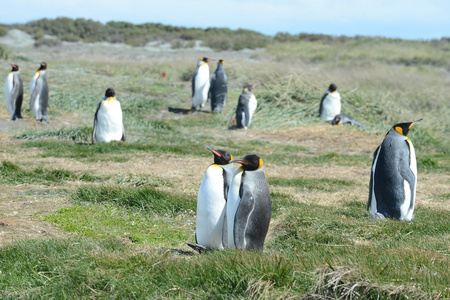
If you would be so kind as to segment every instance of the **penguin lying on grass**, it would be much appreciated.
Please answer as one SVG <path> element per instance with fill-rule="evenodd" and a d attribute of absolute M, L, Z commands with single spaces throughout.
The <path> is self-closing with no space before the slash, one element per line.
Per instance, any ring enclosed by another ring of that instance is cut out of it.
<path fill-rule="evenodd" d="M 386 135 L 381 145 L 375 151 L 373 155 L 373 162 L 371 170 L 370 187 L 367 208 L 370 212 L 371 216 L 378 219 L 390 218 L 400 220 L 410 221 L 413 217 L 415 203 L 417 180 L 417 168 L 415 151 L 412 142 L 407 136 L 410 129 L 418 122 L 423 119 L 419 119 L 411 122 L 399 123 L 394 125 Z"/>
<path fill-rule="evenodd" d="M 206 147 L 214 154 L 214 163 L 207 168 L 199 189 L 197 201 L 196 228 L 196 245 L 188 244 L 189 246 L 201 253 L 206 250 L 212 250 L 216 249 L 223 250 L 226 245 L 226 240 L 223 242 L 223 231 L 225 212 L 229 187 L 236 171 L 234 166 L 230 161 L 234 158 L 227 150 L 217 150 L 210 147 Z"/>
<path fill-rule="evenodd" d="M 13 121 L 17 118 L 22 118 L 21 111 L 22 104 L 23 100 L 23 82 L 21 78 L 19 66 L 15 64 L 11 64 L 12 69 L 8 75 L 5 82 L 5 94 L 6 106 L 11 116 L 11 120 Z"/>
<path fill-rule="evenodd" d="M 103 100 L 99 102 L 94 118 L 93 134 L 92 139 L 93 143 L 117 141 L 125 141 L 126 137 L 121 106 L 119 101 L 115 97 L 115 90 L 112 88 L 108 88 L 105 93 L 105 96 Z"/>
<path fill-rule="evenodd" d="M 342 113 L 335 116 L 331 123 L 333 125 L 342 125 L 347 124 L 356 125 L 363 128 L 367 129 L 368 127 L 356 121 L 350 116 Z"/>

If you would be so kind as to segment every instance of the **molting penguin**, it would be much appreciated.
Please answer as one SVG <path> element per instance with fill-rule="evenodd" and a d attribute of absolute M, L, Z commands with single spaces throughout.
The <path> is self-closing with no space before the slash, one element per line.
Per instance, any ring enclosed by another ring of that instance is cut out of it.
<path fill-rule="evenodd" d="M 120 103 L 115 97 L 115 90 L 112 88 L 108 88 L 105 93 L 104 99 L 98 103 L 94 119 L 93 136 L 93 143 L 117 141 L 121 140 L 124 141 L 126 140 L 125 130 L 123 120 L 123 116 Z"/>
<path fill-rule="evenodd" d="M 11 116 L 11 120 L 16 120 L 16 118 L 23 118 L 21 114 L 21 110 L 23 99 L 23 84 L 20 73 L 20 69 L 18 65 L 12 64 L 12 69 L 8 75 L 5 82 L 5 95 L 6 105 L 9 112 Z"/>
<path fill-rule="evenodd" d="M 217 150 L 207 147 L 214 154 L 214 163 L 207 168 L 199 189 L 197 203 L 196 228 L 196 238 L 197 248 L 193 247 L 195 249 L 202 247 L 209 250 L 216 249 L 222 250 L 227 246 L 223 244 L 223 232 L 225 209 L 228 196 L 228 190 L 235 172 L 235 167 L 230 162 L 233 158 L 231 154 L 225 150 Z"/>
<path fill-rule="evenodd" d="M 213 75 L 211 80 L 211 84 L 209 92 L 209 97 L 211 100 L 211 108 L 212 112 L 218 113 L 222 113 L 224 106 L 226 102 L 226 97 L 228 88 L 227 87 L 227 77 L 225 73 L 224 64 L 224 60 L 219 60 L 215 71 Z"/>
<path fill-rule="evenodd" d="M 336 115 L 340 114 L 341 108 L 341 99 L 340 95 L 337 90 L 337 86 L 333 83 L 331 83 L 327 91 L 323 95 L 320 103 L 319 116 L 326 121 L 332 121 Z"/>
<path fill-rule="evenodd" d="M 368 127 L 356 121 L 350 116 L 346 114 L 341 113 L 341 114 L 336 115 L 333 119 L 331 123 L 333 125 L 340 125 L 347 124 L 356 125 L 363 128 L 368 128 Z"/>
<path fill-rule="evenodd" d="M 49 91 L 47 79 L 46 75 L 47 65 L 45 62 L 42 62 L 39 67 L 31 81 L 30 86 L 30 92 L 31 96 L 30 101 L 30 109 L 34 114 L 37 121 L 41 121 L 45 120 L 47 124 L 49 121 L 48 113 L 47 113 L 49 98 Z"/>
<path fill-rule="evenodd" d="M 210 74 L 209 69 L 208 62 L 212 60 L 212 59 L 205 57 L 201 57 L 197 64 L 192 81 L 192 110 L 196 110 L 199 105 L 202 109 L 207 101 L 210 84 L 209 77 Z"/>
<path fill-rule="evenodd" d="M 263 169 L 263 160 L 258 156 L 254 154 L 250 154 L 241 159 L 237 159 L 230 161 L 242 164 L 236 173 L 230 187 L 227 204 L 227 221 L 228 248 L 234 248 L 252 250 L 263 250 L 265 238 L 268 231 L 271 215 L 271 200 L 269 191 Z"/>
<path fill-rule="evenodd" d="M 414 125 L 423 119 L 421 119 L 411 122 L 395 124 L 386 135 L 381 145 L 375 151 L 373 155 L 373 162 L 371 170 L 370 187 L 367 208 L 370 212 L 370 215 L 375 218 L 390 218 L 409 221 L 413 218 L 413 214 L 415 202 L 417 178 L 417 168 L 415 152 L 412 142 L 407 136 L 410 129 Z"/>
<path fill-rule="evenodd" d="M 236 116 L 237 128 L 242 128 L 246 129 L 250 126 L 252 117 L 256 109 L 257 105 L 257 101 L 252 91 L 255 85 L 248 84 L 243 87 L 243 90 L 239 98 L 237 107 L 236 112 Z"/>

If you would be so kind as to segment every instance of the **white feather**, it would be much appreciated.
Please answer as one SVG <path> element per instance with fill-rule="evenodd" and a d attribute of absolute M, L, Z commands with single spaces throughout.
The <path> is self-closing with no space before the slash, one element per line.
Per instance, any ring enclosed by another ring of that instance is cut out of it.
<path fill-rule="evenodd" d="M 95 142 L 103 142 L 120 141 L 123 135 L 123 117 L 120 102 L 115 99 L 111 100 L 104 100 L 97 114 L 96 126 L 95 131 Z"/>
<path fill-rule="evenodd" d="M 5 83 L 5 97 L 6 105 L 8 112 L 12 115 L 14 112 L 14 106 L 12 102 L 12 95 L 14 79 L 14 73 L 12 72 L 10 72 L 7 77 Z"/>
<path fill-rule="evenodd" d="M 234 225 L 235 215 L 241 199 L 240 200 L 239 192 L 243 170 L 240 166 L 231 183 L 228 195 L 227 206 L 226 205 L 227 213 L 227 221 L 228 247 L 232 249 L 236 248 L 234 240 Z"/>

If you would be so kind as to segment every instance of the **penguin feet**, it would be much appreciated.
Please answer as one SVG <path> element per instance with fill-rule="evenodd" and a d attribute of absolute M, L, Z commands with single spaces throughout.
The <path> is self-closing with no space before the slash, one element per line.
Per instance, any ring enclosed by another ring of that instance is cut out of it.
<path fill-rule="evenodd" d="M 205 252 L 209 250 L 205 247 L 201 245 L 197 244 L 193 244 L 187 243 L 187 245 L 196 251 L 200 254 L 204 253 Z"/>
<path fill-rule="evenodd" d="M 378 212 L 373 215 L 371 215 L 372 218 L 377 219 L 386 219 L 384 215 Z"/>

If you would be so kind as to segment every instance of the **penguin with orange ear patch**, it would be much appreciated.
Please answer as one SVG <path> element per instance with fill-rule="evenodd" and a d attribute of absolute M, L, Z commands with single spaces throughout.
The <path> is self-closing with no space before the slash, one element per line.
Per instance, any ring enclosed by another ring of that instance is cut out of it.
<path fill-rule="evenodd" d="M 373 162 L 371 171 L 369 197 L 367 207 L 372 217 L 380 219 L 389 218 L 408 221 L 412 219 L 414 210 L 416 193 L 417 179 L 417 167 L 415 151 L 412 142 L 407 136 L 410 129 L 418 122 L 423 119 L 419 119 L 411 122 L 399 123 L 394 125 L 386 135 L 381 145 L 375 151 L 373 155 Z"/>
<path fill-rule="evenodd" d="M 241 165 L 233 179 L 230 188 L 227 204 L 227 223 L 228 247 L 233 248 L 249 250 L 263 250 L 265 240 L 268 230 L 271 217 L 271 199 L 267 183 L 263 169 L 263 160 L 257 155 L 251 154 L 239 159 L 230 161 L 241 164 Z"/>

